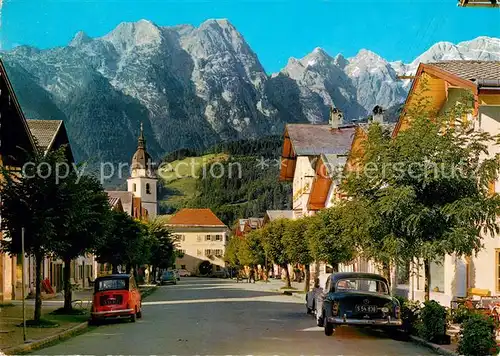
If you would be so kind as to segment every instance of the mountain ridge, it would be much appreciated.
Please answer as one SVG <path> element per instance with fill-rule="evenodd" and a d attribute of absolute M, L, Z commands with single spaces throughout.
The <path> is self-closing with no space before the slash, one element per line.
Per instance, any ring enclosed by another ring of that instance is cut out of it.
<path fill-rule="evenodd" d="M 1 53 L 23 108 L 31 117 L 42 119 L 59 118 L 65 121 L 78 160 L 93 158 L 101 160 L 128 161 L 135 149 L 139 123 L 143 121 L 148 141 L 148 148 L 155 159 L 179 148 L 203 149 L 218 142 L 280 134 L 286 123 L 300 122 L 327 123 L 329 106 L 334 105 L 343 110 L 348 121 L 366 117 L 375 105 L 392 108 L 401 104 L 406 98 L 409 82 L 397 79 L 399 75 L 413 73 L 419 63 L 447 59 L 500 60 L 500 38 L 482 37 L 458 43 L 438 42 L 410 63 L 388 61 L 373 51 L 362 49 L 354 56 L 347 58 L 340 54 L 333 56 L 319 46 L 302 58 L 290 58 L 286 66 L 278 73 L 267 73 L 255 53 L 240 32 L 226 19 L 209 19 L 197 27 L 189 25 L 159 26 L 148 20 L 122 23 L 104 36 L 92 38 L 80 30 L 66 46 L 42 50 L 27 46 L 21 46 Z M 46 105 L 33 98 L 43 98 L 51 102 Z"/>

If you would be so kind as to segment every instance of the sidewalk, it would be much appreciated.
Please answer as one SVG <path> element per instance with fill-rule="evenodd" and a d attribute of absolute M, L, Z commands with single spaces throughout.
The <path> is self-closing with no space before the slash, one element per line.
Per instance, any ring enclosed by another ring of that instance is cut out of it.
<path fill-rule="evenodd" d="M 23 328 L 18 325 L 22 325 L 22 308 L 21 303 L 7 304 L 0 308 L 0 350 L 6 349 L 12 347 L 23 344 Z M 80 315 L 52 315 L 49 313 L 60 307 L 60 304 L 47 304 L 43 300 L 42 309 L 42 318 L 48 320 L 52 321 L 59 324 L 55 327 L 36 328 L 30 327 L 26 329 L 27 340 L 37 340 L 58 334 L 64 331 L 72 328 L 88 320 L 88 314 Z M 34 307 L 34 302 L 26 304 L 26 320 L 33 319 Z"/>

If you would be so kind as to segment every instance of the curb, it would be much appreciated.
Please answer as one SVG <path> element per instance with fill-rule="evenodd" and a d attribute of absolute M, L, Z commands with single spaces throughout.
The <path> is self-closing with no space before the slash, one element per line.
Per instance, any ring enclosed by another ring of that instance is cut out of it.
<path fill-rule="evenodd" d="M 141 293 L 141 299 L 143 299 L 147 297 L 153 293 L 158 289 L 158 286 L 153 286 L 155 287 L 149 287 L 142 292 Z"/>
<path fill-rule="evenodd" d="M 47 347 L 58 342 L 80 334 L 86 331 L 88 327 L 88 323 L 84 322 L 73 327 L 58 334 L 47 337 L 43 339 L 37 340 L 30 343 L 12 347 L 4 350 L 3 351 L 4 354 L 9 355 L 24 354 L 36 350 Z"/>
<path fill-rule="evenodd" d="M 431 343 L 421 338 L 411 335 L 410 334 L 410 339 L 414 342 L 421 345 L 426 347 L 434 351 L 440 355 L 451 356 L 459 356 L 459 354 L 455 352 L 449 350 L 439 345 Z"/>

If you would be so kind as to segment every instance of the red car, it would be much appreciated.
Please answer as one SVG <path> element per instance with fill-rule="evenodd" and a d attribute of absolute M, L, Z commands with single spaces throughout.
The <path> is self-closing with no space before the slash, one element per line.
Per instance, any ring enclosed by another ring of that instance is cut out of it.
<path fill-rule="evenodd" d="M 129 318 L 133 323 L 138 318 L 142 318 L 142 311 L 141 296 L 133 275 L 125 274 L 115 274 L 96 278 L 94 286 L 94 291 L 90 323 L 95 324 L 105 319 L 114 318 Z"/>

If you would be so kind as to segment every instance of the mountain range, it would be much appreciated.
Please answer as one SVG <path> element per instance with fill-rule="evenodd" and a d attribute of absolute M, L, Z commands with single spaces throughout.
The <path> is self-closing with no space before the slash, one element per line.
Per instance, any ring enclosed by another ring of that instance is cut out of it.
<path fill-rule="evenodd" d="M 178 148 L 204 149 L 218 142 L 282 133 L 285 123 L 304 122 L 319 123 L 327 121 L 330 106 L 334 105 L 344 111 L 347 121 L 366 117 L 376 104 L 388 109 L 399 106 L 406 98 L 409 82 L 398 79 L 398 75 L 414 72 L 420 62 L 454 59 L 500 60 L 500 39 L 483 37 L 456 44 L 444 42 L 437 43 L 411 63 L 391 62 L 364 48 L 354 57 L 346 58 L 340 54 L 331 56 L 319 47 L 301 59 L 291 58 L 279 73 L 268 74 L 244 38 L 227 19 L 206 20 L 198 27 L 187 25 L 162 27 L 146 20 L 130 23 L 122 23 L 104 37 L 92 38 L 80 31 L 67 46 L 41 50 L 27 46 L 20 46 L 0 53 L 26 116 L 35 119 L 60 119 L 65 121 L 77 160 L 128 161 L 135 150 L 140 122 L 143 122 L 149 151 L 157 159 Z"/>

